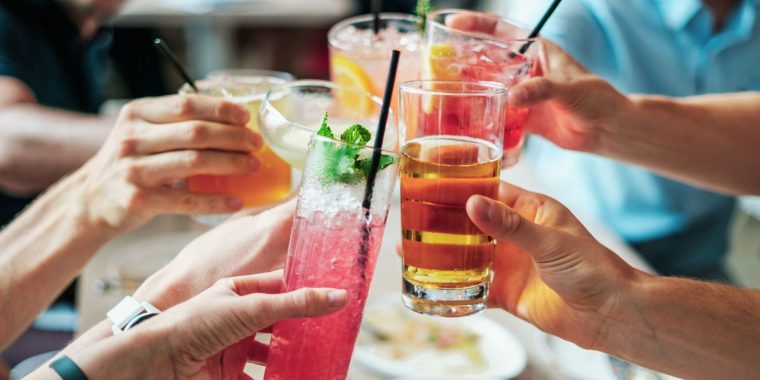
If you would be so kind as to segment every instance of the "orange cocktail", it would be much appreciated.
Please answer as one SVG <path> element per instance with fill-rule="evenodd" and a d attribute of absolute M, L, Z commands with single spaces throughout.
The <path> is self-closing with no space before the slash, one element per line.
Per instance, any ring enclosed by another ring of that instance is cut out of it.
<path fill-rule="evenodd" d="M 291 169 L 289 165 L 275 154 L 268 146 L 264 145 L 259 149 L 251 153 L 260 159 L 261 167 L 255 173 L 248 175 L 199 175 L 188 178 L 188 187 L 191 192 L 230 195 L 240 197 L 246 208 L 265 206 L 281 201 L 291 194 L 292 187 L 291 180 Z M 286 81 L 277 77 L 246 77 L 242 78 L 234 77 L 218 76 L 208 80 L 199 82 L 200 91 L 207 95 L 223 97 L 247 108 L 251 116 L 247 127 L 254 131 L 259 132 L 257 113 L 260 105 L 267 91 L 273 86 Z M 181 92 L 186 93 L 184 87 Z"/>

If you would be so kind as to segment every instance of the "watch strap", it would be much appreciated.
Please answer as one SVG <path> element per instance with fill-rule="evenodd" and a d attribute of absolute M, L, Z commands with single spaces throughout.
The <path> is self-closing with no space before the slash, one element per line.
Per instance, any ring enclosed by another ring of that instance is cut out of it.
<path fill-rule="evenodd" d="M 58 374 L 63 380 L 88 380 L 88 379 L 84 372 L 77 366 L 75 362 L 66 355 L 62 355 L 57 359 L 52 362 L 49 366 L 52 370 Z"/>

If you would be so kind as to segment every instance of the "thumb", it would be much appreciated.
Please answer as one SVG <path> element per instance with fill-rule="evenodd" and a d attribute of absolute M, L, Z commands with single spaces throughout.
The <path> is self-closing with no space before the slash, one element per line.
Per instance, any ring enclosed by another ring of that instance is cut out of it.
<path fill-rule="evenodd" d="M 467 213 L 471 220 L 482 232 L 491 236 L 497 240 L 514 244 L 521 248 L 538 263 L 550 262 L 564 258 L 566 254 L 561 248 L 561 236 L 563 232 L 536 224 L 526 219 L 514 210 L 502 203 L 482 196 L 477 195 L 469 198 L 466 207 Z"/>

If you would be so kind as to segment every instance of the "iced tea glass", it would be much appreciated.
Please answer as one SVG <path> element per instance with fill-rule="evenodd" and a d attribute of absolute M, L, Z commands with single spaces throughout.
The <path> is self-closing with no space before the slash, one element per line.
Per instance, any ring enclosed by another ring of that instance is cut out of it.
<path fill-rule="evenodd" d="M 400 84 L 400 128 L 414 131 L 415 137 L 402 145 L 400 166 L 401 176 L 402 280 L 403 303 L 410 309 L 420 313 L 450 317 L 470 315 L 486 308 L 495 242 L 493 238 L 484 234 L 470 221 L 465 209 L 467 199 L 476 194 L 496 199 L 498 193 L 507 88 L 499 82 L 414 81 Z"/>

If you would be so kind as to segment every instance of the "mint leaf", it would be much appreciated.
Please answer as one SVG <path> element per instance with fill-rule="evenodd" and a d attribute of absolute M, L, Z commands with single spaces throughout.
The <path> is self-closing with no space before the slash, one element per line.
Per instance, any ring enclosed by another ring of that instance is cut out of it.
<path fill-rule="evenodd" d="M 427 15 L 434 9 L 431 4 L 431 0 L 418 0 L 416 5 L 417 25 L 418 32 L 422 34 L 425 32 L 426 28 Z"/>
<path fill-rule="evenodd" d="M 328 114 L 326 110 L 323 114 L 321 122 L 321 126 L 319 130 L 317 131 L 317 135 L 335 139 L 334 138 L 334 135 L 330 127 L 328 126 L 327 121 Z"/>
<path fill-rule="evenodd" d="M 372 137 L 370 132 L 360 124 L 354 124 L 343 132 L 340 137 L 341 141 L 348 143 L 361 146 L 365 146 L 371 139 Z"/>
<path fill-rule="evenodd" d="M 359 124 L 354 124 L 341 134 L 340 140 L 348 144 L 342 145 L 337 145 L 333 142 L 323 141 L 318 145 L 319 153 L 323 160 L 323 172 L 320 179 L 324 187 L 337 182 L 351 184 L 356 184 L 368 178 L 372 158 L 358 158 L 362 148 L 372 139 L 372 135 L 366 128 Z M 324 112 L 322 120 L 322 126 L 316 134 L 335 139 L 332 130 L 327 123 L 327 112 Z M 387 155 L 381 155 L 378 171 L 390 166 L 395 162 L 395 158 Z"/>

